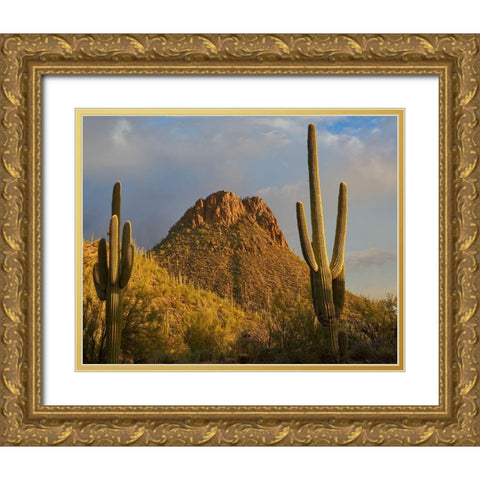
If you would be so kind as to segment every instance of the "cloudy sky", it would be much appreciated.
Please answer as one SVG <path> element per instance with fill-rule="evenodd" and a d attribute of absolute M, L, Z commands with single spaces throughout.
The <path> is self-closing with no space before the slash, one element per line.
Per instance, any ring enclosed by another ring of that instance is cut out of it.
<path fill-rule="evenodd" d="M 274 212 L 290 247 L 301 256 L 296 223 L 295 203 L 299 200 L 304 203 L 309 219 L 309 197 L 307 155 L 307 127 L 310 122 L 316 124 L 322 195 L 328 248 L 331 253 L 335 230 L 338 187 L 341 181 L 348 183 L 349 205 L 346 249 L 347 289 L 355 293 L 377 298 L 397 291 L 397 119 L 393 116 L 213 116 L 83 116 L 83 238 L 106 236 L 110 214 L 112 184 L 119 180 L 123 183 L 122 220 L 132 220 L 134 237 L 136 244 L 148 250 L 163 239 L 170 228 L 197 199 L 219 190 L 233 191 L 239 197 L 258 195 L 263 198 Z"/>

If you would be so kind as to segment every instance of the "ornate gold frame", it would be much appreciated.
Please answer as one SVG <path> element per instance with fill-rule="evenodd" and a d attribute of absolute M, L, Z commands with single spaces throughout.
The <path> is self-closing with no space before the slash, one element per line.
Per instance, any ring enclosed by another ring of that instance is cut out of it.
<path fill-rule="evenodd" d="M 478 263 L 478 168 L 479 146 L 478 114 L 479 106 L 480 35 L 19 35 L 0 37 L 2 47 L 0 55 L 1 81 L 1 214 L 0 263 L 1 292 L 0 327 L 1 380 L 0 444 L 9 445 L 343 445 L 480 445 L 479 386 Z M 44 75 L 177 74 L 324 75 L 437 75 L 440 83 L 440 191 L 445 193 L 440 197 L 440 377 L 438 406 L 110 406 L 46 406 L 41 403 L 41 106 L 41 80 Z"/>

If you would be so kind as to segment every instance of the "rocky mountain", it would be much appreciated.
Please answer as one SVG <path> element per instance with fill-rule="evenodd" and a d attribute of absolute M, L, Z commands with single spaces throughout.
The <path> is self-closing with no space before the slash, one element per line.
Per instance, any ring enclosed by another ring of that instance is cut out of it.
<path fill-rule="evenodd" d="M 238 198 L 234 193 L 225 191 L 220 191 L 210 195 L 205 199 L 198 199 L 194 206 L 188 209 L 177 224 L 172 229 L 184 227 L 191 228 L 195 228 L 203 224 L 230 226 L 235 224 L 245 216 L 248 216 L 267 232 L 268 232 L 273 242 L 283 247 L 288 247 L 287 243 L 272 211 L 260 197 L 249 197 L 242 199 Z"/>
<path fill-rule="evenodd" d="M 198 200 L 170 230 L 167 236 L 150 252 L 136 250 L 132 275 L 123 297 L 123 321 L 121 361 L 125 363 L 212 363 L 295 364 L 330 363 L 332 359 L 328 354 L 326 333 L 315 327 L 307 264 L 290 250 L 273 213 L 261 198 L 255 197 L 241 199 L 231 192 L 220 191 Z M 396 363 L 397 326 L 396 299 L 373 301 L 347 293 L 341 327 L 347 332 L 349 348 L 346 363 Z M 92 277 L 93 266 L 97 256 L 97 241 L 83 244 L 83 358 L 85 363 L 105 363 L 105 304 L 98 299 Z"/>
<path fill-rule="evenodd" d="M 241 199 L 231 192 L 219 191 L 196 201 L 170 230 L 166 238 L 154 247 L 153 251 L 158 262 L 172 274 L 181 276 L 201 288 L 210 290 L 221 296 L 230 298 L 245 308 L 260 309 L 268 309 L 272 301 L 279 296 L 285 301 L 295 301 L 298 297 L 309 298 L 309 286 L 308 269 L 305 263 L 289 249 L 288 245 L 273 213 L 266 203 L 260 197 L 249 197 Z"/>

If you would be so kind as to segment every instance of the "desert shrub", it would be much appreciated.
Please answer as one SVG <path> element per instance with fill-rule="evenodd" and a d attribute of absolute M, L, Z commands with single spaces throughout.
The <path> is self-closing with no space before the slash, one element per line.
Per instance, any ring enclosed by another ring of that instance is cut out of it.
<path fill-rule="evenodd" d="M 296 303 L 290 304 L 283 299 L 281 295 L 274 295 L 267 323 L 269 334 L 268 348 L 263 350 L 256 348 L 257 359 L 273 363 L 337 363 L 338 359 L 331 353 L 329 345 L 330 340 L 328 327 L 319 324 L 310 305 L 301 298 L 297 298 Z M 389 294 L 385 299 L 375 300 L 360 296 L 351 296 L 345 313 L 339 320 L 338 328 L 345 331 L 348 341 L 348 348 L 341 363 L 374 363 L 382 364 L 395 363 L 397 356 L 397 298 Z"/>
<path fill-rule="evenodd" d="M 367 339 L 356 336 L 351 338 L 351 345 L 347 353 L 347 358 L 354 363 L 370 363 L 373 356 L 373 352 L 370 341 Z"/>
<path fill-rule="evenodd" d="M 104 309 L 101 304 L 92 297 L 91 292 L 84 298 L 83 307 L 83 335 L 82 339 L 83 353 L 83 363 L 103 363 L 105 360 L 105 344 Z"/>
<path fill-rule="evenodd" d="M 191 283 L 180 273 L 171 277 L 165 269 L 159 266 L 151 254 L 136 249 L 133 272 L 128 286 L 123 295 L 123 323 L 121 354 L 121 363 L 195 363 L 199 361 L 222 361 L 233 356 L 233 345 L 244 327 L 245 315 L 243 311 L 235 308 L 231 303 L 211 292 L 206 291 Z M 83 351 L 85 363 L 105 363 L 105 339 L 104 302 L 100 302 L 95 292 L 92 279 L 92 269 L 96 259 L 96 243 L 88 243 L 84 245 L 83 290 Z"/>
<path fill-rule="evenodd" d="M 223 301 L 216 309 L 211 305 L 184 315 L 182 321 L 182 334 L 186 349 L 180 357 L 180 361 L 186 363 L 206 362 L 223 363 L 227 361 L 234 362 L 236 354 L 235 349 L 236 344 L 242 333 L 242 327 L 244 319 L 244 313 L 238 310 L 234 310 Z"/>
<path fill-rule="evenodd" d="M 272 299 L 271 306 L 268 316 L 267 325 L 269 337 L 267 351 L 260 352 L 260 356 L 269 358 L 271 363 L 322 363 L 321 331 L 317 328 L 317 323 L 311 306 L 301 298 L 297 298 L 294 303 L 289 303 L 279 294 L 275 294 Z"/>
<path fill-rule="evenodd" d="M 197 355 L 201 357 L 200 361 L 210 360 L 214 352 L 218 352 L 222 349 L 223 343 L 223 333 L 214 316 L 211 312 L 194 312 L 184 316 L 183 322 L 184 326 L 183 336 L 185 343 L 191 354 Z"/>
<path fill-rule="evenodd" d="M 127 299 L 124 306 L 124 326 L 122 332 L 122 342 L 121 357 L 123 363 L 155 363 L 155 358 L 166 356 L 167 340 L 162 323 L 162 312 L 151 308 L 151 304 L 148 303 L 148 298 Z"/>
<path fill-rule="evenodd" d="M 329 337 L 327 329 L 319 325 L 314 315 L 310 297 L 298 295 L 293 301 L 280 291 L 268 296 L 263 309 L 250 309 L 248 303 L 243 304 L 243 310 L 233 305 L 233 291 L 223 288 L 223 298 L 210 291 L 201 289 L 199 280 L 194 283 L 179 271 L 172 275 L 157 264 L 154 255 L 137 249 L 132 276 L 123 297 L 124 327 L 122 337 L 121 361 L 125 363 L 273 363 L 302 364 L 335 363 L 337 359 L 329 357 Z M 345 330 L 348 336 L 348 351 L 343 361 L 350 363 L 395 363 L 397 350 L 397 300 L 393 295 L 379 301 L 350 295 L 338 327 Z M 96 259 L 96 243 L 85 242 L 84 246 L 83 283 L 83 357 L 85 363 L 105 363 L 105 327 L 104 316 L 105 304 L 97 298 L 92 279 L 92 269 Z M 250 286 L 242 284 L 237 296 L 243 298 Z"/>
<path fill-rule="evenodd" d="M 348 319 L 348 323 L 352 340 L 352 345 L 348 355 L 351 360 L 364 363 L 377 363 L 382 364 L 395 363 L 397 360 L 397 329 L 398 322 L 397 315 L 397 298 L 392 295 L 387 295 L 386 299 L 371 299 L 361 296 L 355 298 L 352 303 L 351 308 L 352 313 Z"/>

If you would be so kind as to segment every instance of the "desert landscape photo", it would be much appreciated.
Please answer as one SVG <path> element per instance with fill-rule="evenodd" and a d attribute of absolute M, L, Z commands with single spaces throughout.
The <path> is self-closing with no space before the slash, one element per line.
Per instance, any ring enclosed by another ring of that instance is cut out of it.
<path fill-rule="evenodd" d="M 394 365 L 399 361 L 399 282 L 398 117 L 394 115 L 225 115 L 87 115 L 83 117 L 82 168 L 83 172 L 82 309 L 82 351 L 84 364 L 210 365 Z"/>

